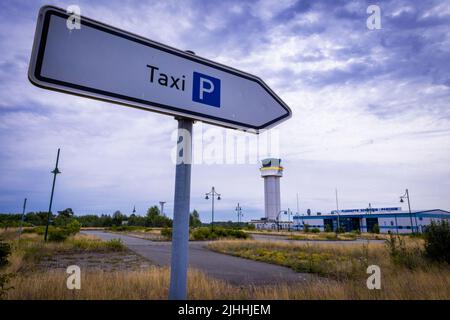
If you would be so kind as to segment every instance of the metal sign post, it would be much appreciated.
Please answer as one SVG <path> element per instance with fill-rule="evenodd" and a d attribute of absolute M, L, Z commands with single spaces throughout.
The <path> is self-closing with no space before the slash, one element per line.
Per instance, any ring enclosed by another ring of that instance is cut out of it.
<path fill-rule="evenodd" d="M 192 148 L 192 133 L 193 121 L 189 119 L 178 119 L 178 129 L 177 152 L 176 158 L 177 160 L 175 178 L 174 213 L 172 235 L 171 268 L 169 295 L 169 299 L 175 300 L 186 299 L 187 295 L 187 281 L 188 259 L 189 233 L 190 186 L 191 178 Z"/>

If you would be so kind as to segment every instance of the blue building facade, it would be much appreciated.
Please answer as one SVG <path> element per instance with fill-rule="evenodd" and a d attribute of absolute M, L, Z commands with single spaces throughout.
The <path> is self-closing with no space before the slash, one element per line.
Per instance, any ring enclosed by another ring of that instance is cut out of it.
<path fill-rule="evenodd" d="M 355 231 L 362 232 L 374 232 L 377 228 L 382 233 L 403 233 L 422 232 L 433 221 L 450 220 L 450 212 L 445 210 L 437 209 L 418 211 L 412 211 L 411 214 L 407 211 L 403 211 L 399 208 L 394 207 L 392 208 L 379 208 L 349 209 L 334 211 L 330 214 L 326 215 L 297 215 L 293 217 L 293 228 L 296 230 L 304 230 L 306 225 L 310 228 L 317 228 L 322 231 L 336 231 L 338 227 L 347 232 Z"/>

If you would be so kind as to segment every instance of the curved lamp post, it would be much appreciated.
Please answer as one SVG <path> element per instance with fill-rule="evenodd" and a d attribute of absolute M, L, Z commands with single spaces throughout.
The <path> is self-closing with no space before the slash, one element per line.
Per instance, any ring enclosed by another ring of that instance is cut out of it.
<path fill-rule="evenodd" d="M 211 229 L 213 232 L 214 228 L 214 200 L 217 195 L 217 200 L 221 200 L 221 195 L 215 191 L 215 187 L 213 186 L 210 192 L 206 193 L 205 195 L 205 199 L 208 200 L 209 200 L 209 196 L 211 196 L 212 202 L 212 209 L 211 211 L 212 213 Z"/>
<path fill-rule="evenodd" d="M 279 211 L 279 212 L 277 216 L 277 221 L 276 219 L 277 223 L 277 230 L 278 232 L 280 228 L 279 227 L 279 217 L 281 213 L 287 214 L 287 211 L 286 210 L 283 210 Z"/>
<path fill-rule="evenodd" d="M 47 241 L 48 232 L 51 215 L 51 211 L 52 207 L 53 199 L 54 192 L 56 179 L 57 174 L 61 174 L 61 172 L 58 168 L 59 159 L 60 153 L 60 148 L 58 148 L 57 155 L 56 163 L 55 168 L 51 173 L 54 175 L 53 180 L 51 192 L 49 208 L 47 216 L 46 226 L 45 230 L 44 241 Z"/>
<path fill-rule="evenodd" d="M 400 197 L 400 202 L 403 203 L 405 198 L 406 198 L 408 202 L 408 206 L 410 218 L 411 227 L 413 235 L 415 232 L 413 224 L 411 208 L 410 204 L 410 200 L 409 193 L 408 189 L 406 189 L 405 194 L 401 196 Z M 415 217 L 416 226 L 417 228 L 417 220 L 415 215 L 414 219 Z"/>
<path fill-rule="evenodd" d="M 242 223 L 241 222 L 241 219 L 243 215 L 242 210 L 242 206 L 241 208 L 239 203 L 238 203 L 236 208 L 235 211 L 237 212 L 238 220 L 238 224 Z"/>

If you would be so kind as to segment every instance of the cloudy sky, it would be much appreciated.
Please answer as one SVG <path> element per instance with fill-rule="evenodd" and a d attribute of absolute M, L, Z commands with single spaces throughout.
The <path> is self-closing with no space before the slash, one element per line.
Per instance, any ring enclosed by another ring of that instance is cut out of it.
<path fill-rule="evenodd" d="M 20 212 L 23 198 L 28 197 L 28 211 L 47 210 L 56 151 L 61 146 L 60 170 L 62 174 L 58 176 L 53 210 L 71 207 L 76 214 L 130 212 L 135 204 L 138 213 L 143 214 L 148 207 L 164 199 L 169 216 L 173 209 L 174 165 L 171 156 L 175 142 L 176 121 L 171 117 L 41 89 L 30 84 L 26 77 L 39 7 L 47 3 L 66 9 L 71 4 L 79 5 L 83 15 L 183 50 L 193 50 L 199 56 L 260 76 L 292 109 L 293 117 L 272 130 L 272 137 L 279 137 L 279 144 L 272 155 L 281 157 L 285 170 L 281 183 L 282 207 L 296 210 L 296 194 L 299 194 L 301 213 L 308 209 L 324 212 L 335 209 L 335 187 L 338 191 L 340 208 L 358 208 L 400 205 L 399 196 L 409 187 L 412 209 L 450 208 L 450 3 L 446 1 L 193 1 L 17 1 L 3 0 L 0 4 L 0 212 Z M 216 205 L 217 220 L 237 219 L 233 208 L 240 202 L 246 220 L 263 216 L 263 183 L 255 161 L 238 164 L 209 161 L 207 146 L 204 157 L 192 168 L 191 208 L 199 209 L 203 221 L 210 220 L 210 204 L 203 196 L 214 185 L 224 198 Z M 194 137 L 226 136 L 228 131 L 197 122 L 194 126 Z M 379 5 L 381 12 L 381 29 L 369 30 L 366 25 L 368 5 Z"/>

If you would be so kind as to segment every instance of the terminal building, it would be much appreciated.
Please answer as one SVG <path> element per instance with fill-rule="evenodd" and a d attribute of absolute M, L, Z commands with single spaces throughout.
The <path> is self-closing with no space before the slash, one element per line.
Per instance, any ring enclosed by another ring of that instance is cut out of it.
<path fill-rule="evenodd" d="M 418 211 L 404 211 L 399 207 L 390 207 L 386 208 L 375 208 L 349 209 L 334 211 L 326 215 L 297 215 L 293 217 L 293 229 L 298 230 L 302 230 L 316 228 L 322 231 L 336 231 L 339 227 L 342 231 L 349 232 L 353 231 L 364 232 L 373 232 L 377 230 L 381 233 L 402 233 L 423 232 L 424 228 L 433 221 L 450 220 L 450 212 L 445 210 L 437 209 Z"/>

